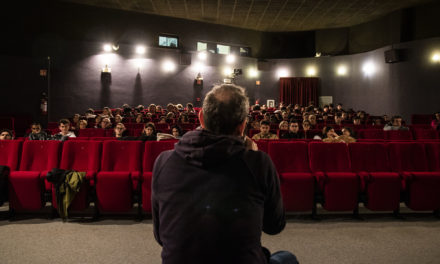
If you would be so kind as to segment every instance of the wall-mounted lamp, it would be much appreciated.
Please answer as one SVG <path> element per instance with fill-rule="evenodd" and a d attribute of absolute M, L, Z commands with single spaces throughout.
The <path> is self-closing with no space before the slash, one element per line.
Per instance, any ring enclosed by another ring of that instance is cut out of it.
<path fill-rule="evenodd" d="M 431 58 L 434 63 L 439 63 L 440 61 L 440 53 L 435 53 L 431 56 L 433 57 Z"/>

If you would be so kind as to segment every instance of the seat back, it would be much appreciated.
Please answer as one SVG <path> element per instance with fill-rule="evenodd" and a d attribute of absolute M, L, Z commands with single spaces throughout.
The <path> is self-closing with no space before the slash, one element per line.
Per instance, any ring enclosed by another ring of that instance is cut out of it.
<path fill-rule="evenodd" d="M 277 169 L 278 173 L 291 172 L 309 172 L 308 151 L 308 143 L 300 141 L 296 141 L 294 142 L 270 142 L 268 146 L 268 153 Z"/>
<path fill-rule="evenodd" d="M 360 130 L 359 131 L 359 137 L 365 139 L 386 139 L 384 131 L 381 129 L 362 129 Z"/>
<path fill-rule="evenodd" d="M 80 129 L 78 133 L 78 137 L 105 137 L 106 135 L 106 131 L 105 129 L 97 128 L 86 128 L 84 129 Z"/>
<path fill-rule="evenodd" d="M 413 140 L 412 134 L 411 131 L 407 130 L 393 130 L 389 131 L 386 131 L 386 138 L 389 140 Z"/>
<path fill-rule="evenodd" d="M 143 159 L 142 166 L 144 172 L 151 172 L 153 169 L 154 163 L 157 157 L 164 151 L 174 149 L 174 145 L 176 144 L 177 140 L 169 140 L 165 141 L 146 141 L 145 144 L 144 155 Z"/>
<path fill-rule="evenodd" d="M 351 171 L 349 155 L 347 144 L 343 143 L 333 143 L 313 142 L 309 142 L 310 168 L 312 172 L 322 171 L 327 172 L 349 172 Z"/>
<path fill-rule="evenodd" d="M 414 129 L 413 132 L 414 136 L 416 140 L 438 139 L 438 135 L 436 130 L 430 129 Z"/>
<path fill-rule="evenodd" d="M 428 168 L 431 171 L 440 171 L 440 142 L 429 142 L 425 143 L 426 154 L 427 158 Z"/>
<path fill-rule="evenodd" d="M 364 143 L 352 143 L 348 145 L 349 149 L 352 171 L 355 172 L 365 171 L 370 172 L 386 172 L 390 171 L 387 148 L 385 143 L 362 142 Z"/>
<path fill-rule="evenodd" d="M 388 144 L 389 159 L 390 161 L 391 170 L 396 172 L 409 171 L 427 171 L 427 166 L 425 150 L 423 143 L 407 142 L 392 142 Z"/>
<path fill-rule="evenodd" d="M 0 143 L 0 165 L 4 165 L 9 167 L 11 171 L 14 171 L 18 169 L 18 164 L 20 159 L 20 155 L 23 141 L 19 140 L 1 140 Z"/>
<path fill-rule="evenodd" d="M 71 169 L 79 171 L 98 171 L 100 166 L 102 146 L 102 142 L 98 141 L 90 141 L 86 140 L 82 141 L 79 140 L 75 141 L 66 141 L 63 146 L 62 155 L 60 165 L 60 169 Z"/>
<path fill-rule="evenodd" d="M 143 146 L 143 142 L 139 141 L 103 141 L 103 148 L 101 166 L 101 171 L 140 171 L 141 169 L 142 150 Z"/>
<path fill-rule="evenodd" d="M 50 170 L 58 167 L 59 160 L 61 149 L 61 141 L 25 141 L 23 144 L 23 150 L 20 164 L 19 169 L 21 171 L 39 171 Z"/>

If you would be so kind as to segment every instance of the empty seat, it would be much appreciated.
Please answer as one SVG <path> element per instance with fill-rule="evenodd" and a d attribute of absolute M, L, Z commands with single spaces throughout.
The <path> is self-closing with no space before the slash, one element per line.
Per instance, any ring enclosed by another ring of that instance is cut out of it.
<path fill-rule="evenodd" d="M 23 150 L 19 170 L 11 172 L 9 182 L 10 182 L 9 193 L 10 208 L 17 211 L 30 210 L 38 210 L 42 208 L 45 203 L 43 198 L 45 190 L 51 190 L 51 185 L 47 183 L 45 188 L 45 179 L 47 172 L 54 168 L 58 167 L 61 146 L 61 142 L 57 141 L 25 141 L 23 144 Z"/>
<path fill-rule="evenodd" d="M 398 173 L 394 172 L 391 172 L 388 160 L 388 154 L 386 144 L 382 143 L 351 143 L 349 146 L 352 171 L 357 173 L 360 177 L 362 185 L 362 190 L 365 195 L 364 202 L 366 207 L 371 210 L 380 211 L 394 211 L 399 209 L 401 188 L 401 181 Z"/>
<path fill-rule="evenodd" d="M 411 131 L 407 130 L 391 130 L 389 131 L 385 131 L 386 133 L 386 139 L 391 140 L 413 140 L 413 139 Z"/>
<path fill-rule="evenodd" d="M 84 129 L 80 129 L 78 133 L 78 137 L 105 137 L 106 135 L 106 131 L 105 129 L 97 128 L 86 128 Z"/>
<path fill-rule="evenodd" d="M 333 211 L 347 211 L 356 210 L 358 207 L 358 197 L 360 186 L 359 176 L 351 171 L 348 147 L 346 143 L 333 143 L 309 142 L 310 168 L 314 174 L 318 182 L 319 187 L 324 199 L 323 206 L 326 210 Z"/>
<path fill-rule="evenodd" d="M 82 172 L 86 172 L 86 177 L 87 181 L 82 185 L 79 193 L 77 194 L 70 207 L 73 210 L 82 210 L 88 207 L 88 197 L 90 185 L 94 186 L 96 175 L 100 166 L 102 147 L 102 142 L 96 141 L 88 141 L 86 140 L 82 141 L 76 140 L 78 141 L 66 141 L 63 147 L 60 165 L 60 168 L 66 170 L 74 170 Z M 56 199 L 54 199 L 55 195 L 55 188 L 52 189 L 53 205 L 57 209 Z"/>
<path fill-rule="evenodd" d="M 359 137 L 359 138 L 366 139 L 382 139 L 382 140 L 386 139 L 386 136 L 383 130 L 381 129 L 363 129 L 358 131 Z"/>
<path fill-rule="evenodd" d="M 10 171 L 14 171 L 18 169 L 18 165 L 23 141 L 19 140 L 1 140 L 0 143 L 0 165 L 8 166 L 10 169 Z"/>
<path fill-rule="evenodd" d="M 391 142 L 389 145 L 389 153 L 391 169 L 396 172 L 400 173 L 404 179 L 405 187 L 405 202 L 408 207 L 413 210 L 440 210 L 440 171 L 429 171 L 425 150 L 425 146 L 423 143 L 401 142 Z"/>
<path fill-rule="evenodd" d="M 133 202 L 133 192 L 139 190 L 139 180 L 141 168 L 142 149 L 143 143 L 139 141 L 105 141 L 103 144 L 103 149 L 101 163 L 101 170 L 97 175 L 95 184 L 98 209 L 105 212 L 126 212 L 131 210 Z"/>
<path fill-rule="evenodd" d="M 145 141 L 145 147 L 142 165 L 143 170 L 142 181 L 142 204 L 143 210 L 147 212 L 151 212 L 151 188 L 152 174 L 154 163 L 157 157 L 164 151 L 174 149 L 174 146 L 177 140 L 171 140 L 167 141 Z"/>
<path fill-rule="evenodd" d="M 286 211 L 310 211 L 314 209 L 315 179 L 310 172 L 308 158 L 308 144 L 305 142 L 298 141 L 294 142 L 270 142 L 268 148 L 268 152 L 277 170 L 280 177 L 281 189 L 284 204 Z"/>
<path fill-rule="evenodd" d="M 434 140 L 438 139 L 438 134 L 436 130 L 429 128 L 431 129 L 414 129 L 413 132 L 414 136 L 416 140 Z"/>
<path fill-rule="evenodd" d="M 426 153 L 427 157 L 428 169 L 430 171 L 440 171 L 440 142 L 432 143 L 434 142 L 426 142 L 425 145 Z"/>

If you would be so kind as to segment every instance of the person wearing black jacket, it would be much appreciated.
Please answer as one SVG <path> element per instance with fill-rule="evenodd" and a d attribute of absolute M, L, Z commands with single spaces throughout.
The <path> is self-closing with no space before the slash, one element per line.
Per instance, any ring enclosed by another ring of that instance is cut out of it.
<path fill-rule="evenodd" d="M 289 125 L 289 129 L 288 133 L 284 133 L 281 137 L 283 139 L 302 139 L 304 138 L 304 134 L 303 133 L 299 131 L 299 122 L 297 121 L 291 121 Z"/>
<path fill-rule="evenodd" d="M 156 160 L 153 171 L 152 188 L 152 212 L 155 238 L 162 247 L 162 264 L 187 263 L 250 263 L 254 264 L 277 263 L 297 263 L 295 256 L 287 251 L 281 251 L 272 255 L 261 244 L 261 231 L 273 235 L 280 233 L 285 227 L 285 216 L 277 172 L 269 156 L 261 151 L 256 151 L 256 145 L 248 138 L 242 136 L 245 128 L 249 105 L 243 88 L 233 85 L 222 85 L 213 88 L 206 96 L 199 118 L 203 129 L 186 133 L 176 145 L 174 150 L 163 152 Z"/>

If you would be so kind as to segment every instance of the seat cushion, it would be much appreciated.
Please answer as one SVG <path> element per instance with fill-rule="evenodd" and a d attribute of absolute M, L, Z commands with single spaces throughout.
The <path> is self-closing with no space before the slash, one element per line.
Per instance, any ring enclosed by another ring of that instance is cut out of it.
<path fill-rule="evenodd" d="M 395 210 L 399 208 L 400 201 L 401 185 L 401 180 L 398 173 L 388 172 L 372 172 L 361 178 L 362 182 L 365 187 L 365 192 L 367 196 L 366 207 L 371 210 L 378 211 L 391 211 Z"/>
<path fill-rule="evenodd" d="M 430 210 L 436 210 L 440 209 L 440 172 L 412 172 L 405 174 L 407 197 L 405 202 L 410 209 L 419 211 Z"/>
<path fill-rule="evenodd" d="M 314 201 L 315 184 L 315 180 L 311 173 L 282 173 L 280 176 L 281 187 L 281 191 L 286 212 L 287 211 L 310 211 L 313 209 Z"/>
<path fill-rule="evenodd" d="M 9 179 L 9 197 L 10 207 L 15 210 L 20 211 L 27 211 L 40 210 L 43 206 L 43 183 L 40 178 L 40 171 L 15 171 L 11 173 Z"/>
<path fill-rule="evenodd" d="M 132 206 L 132 182 L 130 172 L 123 172 L 119 171 L 117 172 L 98 172 L 96 179 L 96 192 L 98 207 L 100 211 L 115 212 L 125 212 L 131 210 Z"/>
<path fill-rule="evenodd" d="M 359 191 L 360 189 L 360 182 L 359 178 L 355 173 L 343 172 L 325 172 L 324 189 L 323 193 L 325 202 L 324 202 L 323 206 L 326 210 L 333 211 L 351 211 L 357 208 Z"/>

